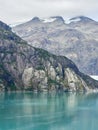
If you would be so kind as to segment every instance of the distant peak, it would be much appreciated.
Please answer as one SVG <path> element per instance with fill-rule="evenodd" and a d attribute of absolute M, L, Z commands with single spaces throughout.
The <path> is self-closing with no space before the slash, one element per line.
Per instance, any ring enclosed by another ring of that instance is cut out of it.
<path fill-rule="evenodd" d="M 74 17 L 66 21 L 65 20 L 66 24 L 81 22 L 86 22 L 84 23 L 89 22 L 94 22 L 94 20 L 92 20 L 92 19 L 85 16 L 76 16 L 78 17 Z"/>
<path fill-rule="evenodd" d="M 92 20 L 92 19 L 85 16 L 78 16 L 70 19 L 71 20 L 80 19 L 80 21 L 88 22 L 93 21 L 95 20 Z"/>
<path fill-rule="evenodd" d="M 31 20 L 34 22 L 40 22 L 40 18 L 39 17 L 35 17 Z"/>

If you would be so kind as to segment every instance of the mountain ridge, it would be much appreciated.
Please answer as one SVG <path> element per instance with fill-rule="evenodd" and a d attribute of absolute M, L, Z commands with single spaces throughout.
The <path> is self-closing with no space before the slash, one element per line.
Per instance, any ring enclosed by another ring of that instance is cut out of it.
<path fill-rule="evenodd" d="M 94 80 L 88 76 L 81 73 L 73 62 L 67 58 L 63 56 L 57 56 L 50 53 L 44 50 L 37 48 L 33 47 L 23 40 L 18 36 L 9 30 L 3 29 L 0 33 L 0 91 L 18 91 L 16 90 L 23 91 L 68 91 L 93 91 L 97 91 L 98 86 L 98 82 Z"/>
<path fill-rule="evenodd" d="M 30 25 L 28 22 L 24 24 L 22 24 L 13 28 L 13 31 L 19 35 L 19 36 L 25 40 L 30 44 L 33 46 L 37 47 L 42 48 L 54 54 L 59 55 L 67 56 L 68 58 L 73 60 L 80 70 L 85 73 L 91 75 L 97 75 L 98 73 L 98 58 L 97 54 L 98 50 L 98 37 L 97 39 L 98 33 L 98 22 L 95 21 L 90 18 L 83 16 L 78 16 L 71 19 L 72 21 L 78 18 L 80 18 L 83 20 L 78 19 L 77 21 L 69 23 L 69 24 L 65 22 L 62 21 L 62 22 L 54 20 L 54 21 L 43 23 L 43 21 L 41 21 L 38 23 L 31 22 Z M 57 17 L 60 19 L 62 19 L 62 17 L 58 16 L 56 16 Z M 54 17 L 52 18 L 55 18 L 55 15 Z"/>

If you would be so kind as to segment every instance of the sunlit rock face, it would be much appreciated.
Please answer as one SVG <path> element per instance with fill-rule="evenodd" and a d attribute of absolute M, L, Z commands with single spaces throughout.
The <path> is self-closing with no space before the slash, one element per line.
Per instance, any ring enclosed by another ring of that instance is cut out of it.
<path fill-rule="evenodd" d="M 98 22 L 95 21 L 89 18 L 83 16 L 75 17 L 71 19 L 67 20 L 65 20 L 61 17 L 59 16 L 55 16 L 57 17 L 52 17 L 48 19 L 44 19 L 44 20 L 37 18 L 35 18 L 30 21 L 23 24 L 17 26 L 12 29 L 15 32 L 22 38 L 25 40 L 31 45 L 35 47 L 38 47 L 47 50 L 52 53 L 58 55 L 62 55 L 67 57 L 70 59 L 72 59 L 78 67 L 79 69 L 80 70 L 86 74 L 93 75 L 98 75 Z"/>
<path fill-rule="evenodd" d="M 9 27 L 5 24 L 1 22 L 2 23 L 2 27 L 0 29 L 0 91 L 13 91 L 17 90 L 24 91 L 22 90 L 37 91 L 89 91 L 96 90 L 98 86 L 98 82 L 85 75 L 81 73 L 73 62 L 67 58 L 62 56 L 56 56 L 46 51 L 41 49 L 35 48 L 29 45 L 23 40 L 12 32 L 11 31 Z M 37 20 L 39 19 L 34 19 Z"/>

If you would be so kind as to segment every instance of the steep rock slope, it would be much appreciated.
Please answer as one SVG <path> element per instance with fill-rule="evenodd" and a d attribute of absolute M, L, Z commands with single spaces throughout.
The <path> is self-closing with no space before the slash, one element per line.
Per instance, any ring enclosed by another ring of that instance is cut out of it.
<path fill-rule="evenodd" d="M 0 23 L 0 91 L 4 91 L 21 90 L 41 91 L 51 91 L 55 90 L 70 91 L 83 91 L 96 90 L 98 86 L 98 82 L 83 74 L 79 72 L 79 71 L 73 62 L 65 57 L 61 56 L 56 56 L 48 52 L 41 49 L 35 48 L 29 45 L 19 37 L 13 33 L 9 27 L 5 24 L 1 22 Z"/>
<path fill-rule="evenodd" d="M 37 17 L 34 18 L 26 23 L 22 24 L 19 25 L 13 28 L 13 31 L 16 32 L 16 33 L 30 44 L 35 47 L 43 48 L 43 49 L 47 50 L 52 53 L 58 55 L 62 55 L 67 57 L 73 60 L 81 71 L 87 74 L 92 75 L 98 75 L 98 22 L 95 21 L 89 18 L 82 16 L 77 17 L 73 18 L 68 21 L 64 21 L 64 19 L 63 18 L 59 16 L 60 17 L 52 17 L 49 19 L 42 20 Z"/>

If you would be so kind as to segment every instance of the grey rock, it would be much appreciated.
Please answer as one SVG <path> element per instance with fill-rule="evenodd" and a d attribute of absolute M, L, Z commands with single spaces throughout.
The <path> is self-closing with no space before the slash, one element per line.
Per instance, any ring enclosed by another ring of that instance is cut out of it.
<path fill-rule="evenodd" d="M 8 29 L 0 28 L 0 91 L 18 91 L 16 90 L 24 91 L 28 91 L 26 90 L 33 91 L 94 91 L 96 90 L 98 86 L 98 82 L 94 80 L 88 76 L 81 73 L 73 62 L 67 58 L 63 56 L 56 56 L 44 50 L 37 48 L 33 47 L 29 45 L 23 40 Z"/>
<path fill-rule="evenodd" d="M 76 63 L 76 64 L 81 71 L 86 74 L 93 75 L 98 75 L 98 22 L 95 21 L 87 17 L 83 16 L 81 16 L 75 17 L 69 20 L 70 22 L 68 23 L 64 22 L 64 19 L 62 17 L 58 16 L 54 17 L 51 18 L 55 19 L 51 22 L 43 22 L 43 20 L 38 20 L 39 22 L 30 21 L 28 22 L 17 26 L 12 29 L 15 32 L 22 38 L 28 42 L 32 46 L 44 49 L 54 54 L 58 55 L 62 55 L 67 57 Z"/>

